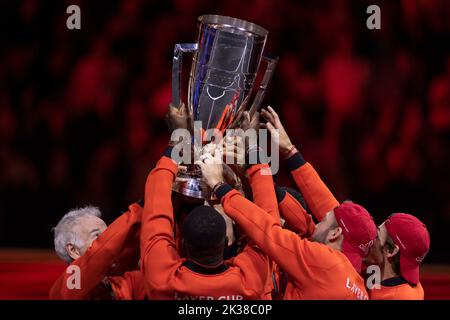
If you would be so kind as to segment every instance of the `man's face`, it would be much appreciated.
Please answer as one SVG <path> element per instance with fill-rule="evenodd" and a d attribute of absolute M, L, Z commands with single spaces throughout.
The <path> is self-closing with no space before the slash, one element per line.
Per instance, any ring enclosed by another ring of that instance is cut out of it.
<path fill-rule="evenodd" d="M 387 231 L 385 226 L 383 222 L 378 228 L 377 233 L 377 237 L 367 256 L 363 262 L 367 265 L 376 265 L 380 266 L 383 264 L 384 258 L 383 250 L 386 243 L 387 235 Z"/>
<path fill-rule="evenodd" d="M 92 243 L 100 234 L 104 232 L 107 227 L 104 221 L 96 216 L 88 215 L 89 216 L 84 216 L 79 219 L 77 224 L 74 228 L 74 230 L 77 234 L 81 241 L 84 245 L 79 249 L 79 254 L 80 256 L 84 254 L 86 250 L 90 247 Z"/>
<path fill-rule="evenodd" d="M 329 233 L 332 231 L 331 228 L 336 225 L 336 220 L 333 212 L 329 212 L 322 220 L 321 222 L 317 224 L 315 229 L 311 237 L 316 242 L 322 243 L 325 244 L 327 243 Z"/>

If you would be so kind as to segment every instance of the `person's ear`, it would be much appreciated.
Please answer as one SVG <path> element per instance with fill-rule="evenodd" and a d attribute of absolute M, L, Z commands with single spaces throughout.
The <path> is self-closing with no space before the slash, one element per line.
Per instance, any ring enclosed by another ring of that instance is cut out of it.
<path fill-rule="evenodd" d="M 76 246 L 71 243 L 67 243 L 65 247 L 67 254 L 74 260 L 78 259 L 81 255 L 80 251 Z"/>
<path fill-rule="evenodd" d="M 389 259 L 393 258 L 395 255 L 399 253 L 399 248 L 396 244 L 393 249 L 390 252 L 386 247 L 385 251 L 386 250 L 385 252 L 385 256 Z"/>
<path fill-rule="evenodd" d="M 329 231 L 327 239 L 328 242 L 335 242 L 339 239 L 342 234 L 342 229 L 340 226 Z"/>

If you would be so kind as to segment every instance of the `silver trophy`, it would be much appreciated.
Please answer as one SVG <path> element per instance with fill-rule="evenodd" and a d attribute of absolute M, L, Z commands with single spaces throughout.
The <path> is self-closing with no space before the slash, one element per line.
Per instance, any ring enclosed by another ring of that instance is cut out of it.
<path fill-rule="evenodd" d="M 266 29 L 249 22 L 231 17 L 215 15 L 203 15 L 198 18 L 197 43 L 175 44 L 172 74 L 172 106 L 179 106 L 181 102 L 180 92 L 181 88 L 182 58 L 184 52 L 194 52 L 190 75 L 187 106 L 193 117 L 193 121 L 202 121 L 202 130 L 215 128 L 223 133 L 226 129 L 236 125 L 245 110 L 249 110 L 251 116 L 258 110 L 277 63 L 277 59 L 266 56 L 263 52 L 268 33 Z M 186 172 L 180 173 L 178 178 L 173 185 L 173 190 L 190 197 L 208 199 L 212 197 L 211 192 L 201 178 L 201 171 L 196 165 L 188 164 Z M 262 59 L 268 63 L 263 78 L 250 106 L 249 99 L 252 93 L 260 63 Z M 229 168 L 225 170 L 225 174 L 230 179 L 238 183 L 238 179 Z"/>

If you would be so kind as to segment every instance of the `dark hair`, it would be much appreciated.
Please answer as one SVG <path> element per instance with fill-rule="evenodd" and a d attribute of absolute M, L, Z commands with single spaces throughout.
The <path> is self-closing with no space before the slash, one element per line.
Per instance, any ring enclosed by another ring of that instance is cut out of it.
<path fill-rule="evenodd" d="M 223 251 L 226 237 L 226 223 L 220 213 L 211 207 L 202 205 L 195 208 L 189 213 L 184 222 L 183 231 L 184 241 L 189 250 L 189 254 L 194 258 L 201 259 L 218 255 L 223 255 Z"/>
<path fill-rule="evenodd" d="M 399 276 L 401 275 L 400 262 L 400 252 L 396 252 L 398 253 L 393 257 L 391 262 L 394 273 Z M 387 236 L 385 246 L 389 252 L 391 252 L 396 249 L 395 248 L 396 246 L 392 239 L 389 235 L 385 235 Z"/>

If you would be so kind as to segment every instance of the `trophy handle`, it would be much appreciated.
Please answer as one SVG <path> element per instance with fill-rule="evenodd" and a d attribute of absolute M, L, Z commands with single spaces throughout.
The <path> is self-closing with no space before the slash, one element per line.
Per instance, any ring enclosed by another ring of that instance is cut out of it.
<path fill-rule="evenodd" d="M 173 64 L 172 69 L 172 98 L 171 105 L 178 107 L 181 105 L 181 82 L 182 64 L 183 52 L 194 52 L 198 50 L 198 43 L 183 43 L 181 44 L 176 44 L 174 48 Z"/>
<path fill-rule="evenodd" d="M 279 59 L 278 57 L 272 57 L 265 53 L 264 52 L 262 58 L 267 64 L 265 73 L 254 99 L 251 107 L 249 111 L 250 118 L 252 118 L 255 112 L 259 110 L 262 101 L 265 95 L 266 89 L 268 86 L 272 77 L 277 64 Z"/>

